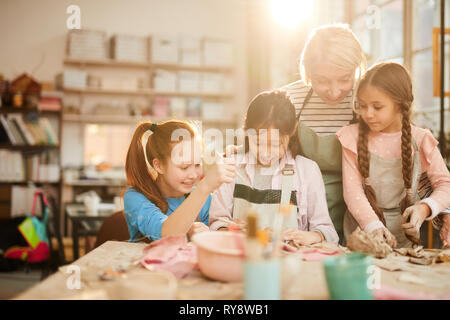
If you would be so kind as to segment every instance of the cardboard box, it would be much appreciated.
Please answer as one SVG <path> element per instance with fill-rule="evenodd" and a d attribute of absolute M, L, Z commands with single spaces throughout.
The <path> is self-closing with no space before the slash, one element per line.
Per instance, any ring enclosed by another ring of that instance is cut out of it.
<path fill-rule="evenodd" d="M 193 93 L 201 92 L 200 91 L 200 83 L 201 73 L 196 72 L 184 71 L 180 71 L 179 74 L 179 83 L 178 88 L 180 92 Z"/>
<path fill-rule="evenodd" d="M 87 86 L 87 73 L 86 71 L 67 69 L 62 72 L 62 73 L 57 75 L 56 79 L 57 87 L 60 89 L 66 88 L 81 89 L 85 89 Z"/>
<path fill-rule="evenodd" d="M 149 60 L 148 48 L 149 44 L 148 42 L 148 38 L 135 36 L 125 35 L 114 35 L 111 39 L 111 57 L 116 60 L 138 62 L 148 62 Z"/>
<path fill-rule="evenodd" d="M 202 65 L 202 43 L 201 38 L 197 37 L 187 36 L 182 36 L 179 41 L 180 57 L 180 64 L 184 65 L 193 66 L 198 66 Z"/>
<path fill-rule="evenodd" d="M 231 67 L 233 64 L 233 47 L 231 42 L 223 40 L 218 40 L 205 38 L 203 42 L 203 53 L 204 65 L 208 66 L 212 66 Z"/>
<path fill-rule="evenodd" d="M 223 74 L 215 73 L 203 73 L 201 79 L 201 89 L 200 87 L 201 92 L 208 93 L 219 93 L 223 92 L 224 88 L 224 76 Z"/>
<path fill-rule="evenodd" d="M 150 38 L 151 44 L 151 62 L 156 63 L 161 63 L 178 64 L 179 60 L 178 53 L 179 55 L 178 48 L 178 41 L 176 37 L 170 36 L 158 35 L 154 35 Z"/>
<path fill-rule="evenodd" d="M 170 101 L 170 116 L 176 118 L 182 118 L 186 116 L 186 114 L 187 102 L 185 98 L 171 98 Z"/>
<path fill-rule="evenodd" d="M 176 92 L 177 90 L 177 73 L 163 70 L 156 70 L 153 80 L 153 87 L 155 91 L 166 92 Z"/>
<path fill-rule="evenodd" d="M 107 36 L 105 32 L 101 31 L 87 30 L 83 29 L 81 30 L 75 29 L 70 31 L 68 35 L 67 50 L 67 55 L 71 58 L 77 59 L 96 60 L 102 60 L 108 58 L 107 44 Z"/>

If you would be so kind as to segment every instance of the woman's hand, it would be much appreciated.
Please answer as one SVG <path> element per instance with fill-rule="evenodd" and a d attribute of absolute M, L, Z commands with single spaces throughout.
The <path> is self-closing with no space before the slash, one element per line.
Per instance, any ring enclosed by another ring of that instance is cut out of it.
<path fill-rule="evenodd" d="M 204 223 L 200 222 L 194 222 L 191 227 L 187 234 L 189 239 L 192 239 L 192 236 L 195 234 L 207 231 L 209 231 L 209 227 L 207 227 Z"/>
<path fill-rule="evenodd" d="M 370 233 L 373 237 L 377 238 L 381 238 L 385 240 L 384 241 L 388 242 L 386 243 L 393 248 L 395 248 L 397 245 L 396 239 L 394 235 L 385 227 L 383 227 L 375 230 Z"/>
<path fill-rule="evenodd" d="M 293 228 L 288 228 L 284 230 L 283 229 L 283 233 L 282 237 L 283 241 L 292 241 L 290 240 L 297 242 L 297 244 L 302 245 L 310 245 L 316 243 L 318 243 L 324 241 L 323 237 L 320 232 L 318 232 L 304 231 Z"/>
<path fill-rule="evenodd" d="M 419 203 L 419 204 L 408 207 L 404 212 L 402 216 L 402 227 L 406 235 L 420 240 L 420 228 L 427 217 L 431 215 L 431 210 L 427 204 L 423 203 Z"/>
<path fill-rule="evenodd" d="M 206 190 L 206 192 L 210 193 L 217 189 L 224 183 L 230 183 L 234 180 L 236 173 L 237 169 L 234 160 L 225 158 L 219 158 L 216 163 L 212 165 L 206 174 L 204 178 L 200 181 L 199 186 L 203 186 Z"/>
<path fill-rule="evenodd" d="M 440 231 L 440 237 L 444 248 L 450 248 L 450 214 L 443 214 L 442 219 L 442 227 Z"/>

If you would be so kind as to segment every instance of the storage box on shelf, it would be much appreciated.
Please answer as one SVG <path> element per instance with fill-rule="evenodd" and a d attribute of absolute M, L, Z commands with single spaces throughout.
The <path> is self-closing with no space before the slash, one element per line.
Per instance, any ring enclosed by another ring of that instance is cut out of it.
<path fill-rule="evenodd" d="M 129 35 L 114 35 L 111 39 L 111 57 L 118 61 L 125 61 L 140 62 L 144 63 L 149 61 L 148 53 L 148 38 Z"/>
<path fill-rule="evenodd" d="M 99 60 L 107 58 L 107 37 L 106 32 L 101 31 L 89 30 L 82 29 L 78 30 L 74 29 L 69 32 L 68 36 L 67 49 L 67 53 L 68 57 L 78 59 L 86 59 Z"/>
<path fill-rule="evenodd" d="M 107 78 L 95 79 L 94 83 L 102 83 L 98 86 L 81 88 L 73 87 L 65 87 L 64 91 L 66 95 L 80 95 L 85 102 L 85 95 L 122 96 L 127 99 L 147 98 L 152 105 L 153 119 L 161 119 L 167 116 L 182 118 L 195 118 L 202 121 L 203 107 L 204 102 L 221 103 L 226 99 L 232 99 L 233 95 L 230 86 L 232 71 L 232 47 L 230 43 L 222 40 L 203 39 L 199 37 L 187 36 L 180 37 L 164 35 L 153 35 L 148 38 L 140 37 L 116 35 L 111 39 L 111 51 L 113 59 L 75 59 L 71 57 L 67 57 L 64 62 L 65 66 L 75 67 L 86 74 L 86 78 L 90 80 L 90 69 L 99 67 L 109 69 L 128 68 L 127 75 L 119 78 Z M 78 116 L 68 115 L 64 117 L 64 121 L 71 121 L 83 123 L 92 123 L 100 117 L 91 117 L 89 113 Z M 132 70 L 147 72 L 149 83 L 143 86 L 143 80 L 136 78 L 134 82 L 128 76 Z M 233 119 L 221 121 L 222 117 L 218 114 L 222 109 L 218 108 L 215 112 L 217 116 L 211 117 L 217 125 L 234 126 Z M 114 123 L 133 123 L 137 118 L 133 116 L 125 117 L 119 121 L 106 115 L 101 123 L 106 123 L 110 120 Z M 221 50 L 225 50 L 215 61 L 210 56 Z M 148 60 L 144 61 L 146 43 L 148 47 Z M 133 53 L 127 53 L 127 47 L 132 48 Z M 214 66 L 214 61 L 220 62 Z M 134 59 L 129 57 L 141 57 Z M 184 102 L 180 103 L 183 98 Z"/>

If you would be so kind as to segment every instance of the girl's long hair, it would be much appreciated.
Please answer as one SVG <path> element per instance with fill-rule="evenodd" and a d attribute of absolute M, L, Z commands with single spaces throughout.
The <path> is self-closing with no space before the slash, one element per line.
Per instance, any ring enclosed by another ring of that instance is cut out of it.
<path fill-rule="evenodd" d="M 301 153 L 300 140 L 299 142 L 298 129 L 295 108 L 284 90 L 276 90 L 274 91 L 268 91 L 258 94 L 250 103 L 245 117 L 244 126 L 244 130 L 253 129 L 257 130 L 262 129 L 267 129 L 271 127 L 279 130 L 279 136 L 288 135 L 290 136 L 288 148 L 294 158 Z M 248 137 L 245 138 L 245 151 L 247 152 L 249 149 Z"/>
<path fill-rule="evenodd" d="M 411 193 L 413 164 L 412 151 L 412 141 L 410 117 L 413 100 L 412 82 L 408 71 L 402 65 L 391 62 L 387 62 L 374 65 L 366 72 L 359 83 L 356 92 L 357 97 L 362 89 L 372 86 L 382 91 L 390 97 L 399 108 L 402 114 L 402 133 L 401 138 L 402 160 L 402 172 L 405 189 L 406 189 L 405 196 L 400 203 L 400 207 L 401 213 L 412 204 Z M 368 136 L 370 129 L 360 116 L 359 123 L 359 134 L 357 146 L 358 152 L 358 160 L 359 170 L 363 178 L 363 188 L 369 202 L 381 221 L 386 224 L 382 210 L 377 206 L 375 192 L 371 185 L 369 180 L 370 166 L 370 154 L 368 148 Z"/>
<path fill-rule="evenodd" d="M 159 159 L 163 164 L 170 160 L 171 152 L 175 144 L 180 141 L 172 141 L 172 135 L 175 130 L 180 129 L 187 130 L 192 140 L 196 133 L 195 128 L 187 122 L 171 120 L 155 126 L 150 122 L 143 122 L 139 124 L 134 133 L 127 153 L 125 167 L 126 174 L 129 186 L 134 188 L 161 209 L 162 212 L 166 213 L 168 208 L 167 202 L 163 196 L 156 183 L 157 173 L 151 166 L 154 159 Z M 150 134 L 145 145 L 143 139 L 146 133 Z M 152 128 L 154 132 L 151 133 Z"/>

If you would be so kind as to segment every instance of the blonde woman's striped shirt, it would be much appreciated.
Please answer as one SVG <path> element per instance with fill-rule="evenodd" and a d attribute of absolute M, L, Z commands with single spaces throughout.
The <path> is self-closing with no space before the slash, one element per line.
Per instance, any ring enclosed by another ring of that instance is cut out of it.
<path fill-rule="evenodd" d="M 339 129 L 348 124 L 353 119 L 352 106 L 352 91 L 350 91 L 349 95 L 339 104 L 332 106 L 327 104 L 314 92 L 301 113 L 300 120 L 303 124 L 315 131 L 319 135 L 328 135 L 336 133 Z M 299 80 L 283 87 L 282 89 L 286 90 L 288 96 L 295 107 L 297 117 L 301 109 L 311 87 L 305 85 L 303 81 Z"/>

